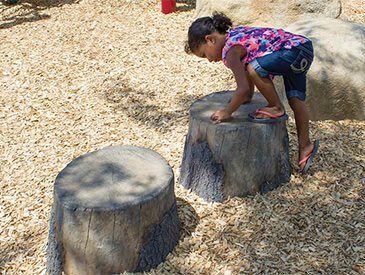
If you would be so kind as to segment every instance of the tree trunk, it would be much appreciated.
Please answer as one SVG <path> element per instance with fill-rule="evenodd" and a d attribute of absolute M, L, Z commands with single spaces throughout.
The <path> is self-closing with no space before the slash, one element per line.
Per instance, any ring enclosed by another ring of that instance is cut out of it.
<path fill-rule="evenodd" d="M 116 146 L 102 149 L 82 156 L 74 160 L 62 170 L 56 179 L 54 189 L 54 201 L 50 224 L 48 251 L 48 263 L 47 268 L 49 274 L 59 274 L 63 271 L 67 274 L 105 274 L 142 271 L 147 271 L 161 263 L 177 243 L 179 236 L 179 223 L 174 192 L 174 176 L 171 168 L 165 160 L 158 154 L 151 150 L 130 146 Z"/>
<path fill-rule="evenodd" d="M 213 112 L 226 106 L 233 93 L 229 92 L 218 92 L 204 97 L 191 105 L 189 113 L 190 117 L 188 134 L 186 138 L 180 174 L 180 183 L 207 201 L 213 201 L 220 202 L 232 196 L 242 196 L 253 195 L 258 192 L 265 193 L 290 180 L 290 171 L 288 137 L 285 121 L 266 124 L 247 121 L 248 114 L 254 111 L 258 108 L 266 106 L 267 102 L 261 94 L 255 93 L 251 103 L 242 105 L 237 110 L 230 121 L 216 124 L 211 121 L 210 117 Z"/>

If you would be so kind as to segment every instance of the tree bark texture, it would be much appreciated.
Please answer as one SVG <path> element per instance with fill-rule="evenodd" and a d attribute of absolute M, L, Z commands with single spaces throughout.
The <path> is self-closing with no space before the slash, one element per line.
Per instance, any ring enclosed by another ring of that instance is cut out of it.
<path fill-rule="evenodd" d="M 255 93 L 251 102 L 240 106 L 230 121 L 214 124 L 209 117 L 215 111 L 224 108 L 233 94 L 229 91 L 212 93 L 198 100 L 191 105 L 189 115 L 189 129 L 186 138 L 180 173 L 180 183 L 207 201 L 219 202 L 233 196 L 245 196 L 268 192 L 290 180 L 289 143 L 285 121 L 266 124 L 248 121 L 248 114 L 254 111 L 258 108 L 266 106 L 267 102 L 261 94 Z"/>
<path fill-rule="evenodd" d="M 180 226 L 177 211 L 174 189 L 174 178 L 172 169 L 160 155 L 149 149 L 131 146 L 112 146 L 90 153 L 75 159 L 60 172 L 55 181 L 54 190 L 54 202 L 51 214 L 48 247 L 48 258 L 47 269 L 49 274 L 59 274 L 63 271 L 67 274 L 107 274 L 127 272 L 140 272 L 147 271 L 161 263 L 178 242 Z"/>

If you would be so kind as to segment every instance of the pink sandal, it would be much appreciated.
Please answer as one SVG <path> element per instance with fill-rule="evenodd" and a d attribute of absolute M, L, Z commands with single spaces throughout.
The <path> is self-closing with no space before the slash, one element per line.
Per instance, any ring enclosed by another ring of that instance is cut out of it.
<path fill-rule="evenodd" d="M 316 154 L 318 150 L 319 146 L 319 140 L 315 140 L 314 142 L 314 146 L 312 151 L 298 162 L 298 164 L 299 166 L 304 163 L 305 163 L 305 165 L 303 169 L 299 171 L 303 174 L 305 174 L 309 169 L 313 162 L 314 157 Z"/>
<path fill-rule="evenodd" d="M 249 114 L 248 116 L 248 120 L 252 122 L 261 123 L 273 123 L 281 121 L 285 121 L 288 119 L 288 115 L 284 113 L 280 115 L 276 115 L 266 111 L 259 109 L 258 109 L 254 112 Z M 262 114 L 268 117 L 269 118 L 257 118 L 256 115 L 258 114 Z"/>

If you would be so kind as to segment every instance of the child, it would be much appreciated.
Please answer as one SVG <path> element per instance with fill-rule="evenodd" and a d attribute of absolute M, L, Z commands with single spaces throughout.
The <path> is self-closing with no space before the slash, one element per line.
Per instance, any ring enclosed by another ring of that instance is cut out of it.
<path fill-rule="evenodd" d="M 214 13 L 212 17 L 202 17 L 195 20 L 188 30 L 188 40 L 185 46 L 185 51 L 214 62 L 221 61 L 233 72 L 237 86 L 236 90 L 226 108 L 213 113 L 211 118 L 216 124 L 229 119 L 242 103 L 250 102 L 253 92 L 253 83 L 263 95 L 269 104 L 249 115 L 249 120 L 258 123 L 273 123 L 277 121 L 287 120 L 287 116 L 272 81 L 272 75 L 282 75 L 289 104 L 294 112 L 299 146 L 299 165 L 301 173 L 306 173 L 310 167 L 319 147 L 319 139 L 311 143 L 309 136 L 309 115 L 304 101 L 306 96 L 306 74 L 313 60 L 313 50 L 311 41 L 306 37 L 290 33 L 280 29 L 240 26 L 233 29 L 231 20 L 222 14 Z"/>

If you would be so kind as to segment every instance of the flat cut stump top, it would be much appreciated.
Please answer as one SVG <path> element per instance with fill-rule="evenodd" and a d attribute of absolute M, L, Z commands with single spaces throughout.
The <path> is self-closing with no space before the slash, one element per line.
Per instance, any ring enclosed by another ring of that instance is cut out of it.
<path fill-rule="evenodd" d="M 121 209 L 147 201 L 156 197 L 168 187 L 173 177 L 172 170 L 166 161 L 157 153 L 149 149 L 138 147 L 121 145 L 117 146 L 107 147 L 97 151 L 89 153 L 77 158 L 68 164 L 58 175 L 55 182 L 55 197 L 58 197 L 64 206 L 71 208 L 114 209 Z"/>
<path fill-rule="evenodd" d="M 223 91 L 221 92 L 217 92 L 206 96 L 196 101 L 191 105 L 190 110 L 190 116 L 195 119 L 204 122 L 212 123 L 211 119 L 211 115 L 216 111 L 225 108 L 233 94 L 233 92 L 229 91 Z M 259 93 L 255 92 L 251 101 L 249 104 L 242 104 L 234 113 L 232 117 L 229 121 L 225 126 L 230 126 L 237 127 L 237 124 L 241 124 L 243 122 L 248 122 L 253 123 L 248 120 L 248 114 L 254 112 L 257 108 L 261 108 L 267 105 L 266 99 Z M 254 124 L 257 125 L 257 123 Z"/>

